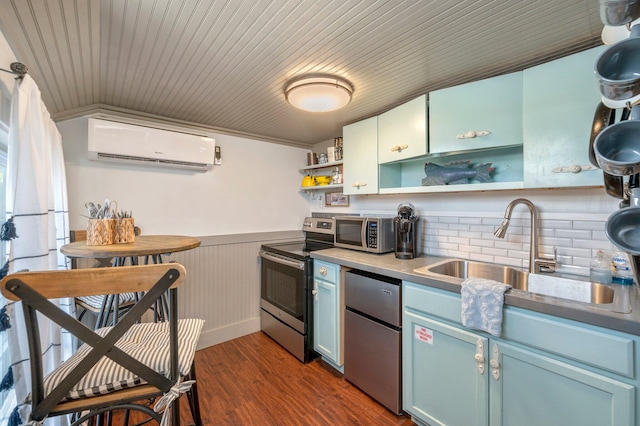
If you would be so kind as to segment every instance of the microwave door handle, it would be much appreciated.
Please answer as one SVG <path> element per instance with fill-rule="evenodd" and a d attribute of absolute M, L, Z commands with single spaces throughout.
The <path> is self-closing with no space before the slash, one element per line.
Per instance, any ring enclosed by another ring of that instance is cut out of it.
<path fill-rule="evenodd" d="M 297 261 L 284 258 L 267 252 L 263 250 L 260 250 L 259 255 L 264 258 L 283 265 L 296 268 L 297 269 L 304 270 L 306 263 Z"/>
<path fill-rule="evenodd" d="M 361 230 L 361 239 L 363 246 L 364 250 L 368 250 L 368 239 L 367 237 L 369 225 L 369 219 L 365 217 L 363 226 Z"/>

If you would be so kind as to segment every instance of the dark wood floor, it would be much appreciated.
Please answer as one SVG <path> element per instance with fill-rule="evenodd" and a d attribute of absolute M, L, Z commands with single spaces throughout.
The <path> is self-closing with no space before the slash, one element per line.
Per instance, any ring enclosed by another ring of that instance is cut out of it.
<path fill-rule="evenodd" d="M 335 370 L 318 359 L 304 365 L 262 332 L 258 332 L 234 340 L 201 350 L 196 353 L 196 361 L 199 397 L 204 425 L 357 425 L 415 425 L 408 416 L 396 416 L 348 382 Z M 192 424 L 186 400 L 181 398 L 181 417 L 183 426 Z"/>

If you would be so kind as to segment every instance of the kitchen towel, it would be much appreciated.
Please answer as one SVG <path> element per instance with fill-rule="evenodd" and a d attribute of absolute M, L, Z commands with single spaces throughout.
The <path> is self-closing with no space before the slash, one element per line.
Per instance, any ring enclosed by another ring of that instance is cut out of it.
<path fill-rule="evenodd" d="M 503 315 L 502 311 L 504 302 L 504 294 L 511 286 L 497 281 L 472 277 L 470 277 L 463 281 L 461 291 L 461 298 L 462 312 L 461 317 L 463 325 L 470 328 L 485 331 L 495 336 L 500 336 L 501 332 Z"/>

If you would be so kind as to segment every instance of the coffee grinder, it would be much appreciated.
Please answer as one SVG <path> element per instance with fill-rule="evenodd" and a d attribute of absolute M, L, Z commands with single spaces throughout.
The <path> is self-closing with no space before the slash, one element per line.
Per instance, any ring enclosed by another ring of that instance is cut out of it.
<path fill-rule="evenodd" d="M 394 219 L 395 243 L 395 257 L 401 259 L 412 259 L 420 255 L 420 233 L 419 226 L 420 222 L 419 217 L 415 215 L 415 207 L 410 203 L 403 203 L 398 206 L 397 215 Z"/>

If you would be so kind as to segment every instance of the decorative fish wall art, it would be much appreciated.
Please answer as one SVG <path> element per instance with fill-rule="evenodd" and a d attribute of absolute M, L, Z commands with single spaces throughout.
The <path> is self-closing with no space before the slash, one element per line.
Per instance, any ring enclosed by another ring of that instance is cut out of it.
<path fill-rule="evenodd" d="M 422 179 L 422 186 L 468 184 L 473 179 L 483 183 L 491 181 L 491 174 L 495 169 L 491 167 L 492 163 L 479 164 L 472 167 L 469 160 L 452 162 L 441 166 L 430 162 L 425 164 L 424 168 L 426 177 Z"/>

